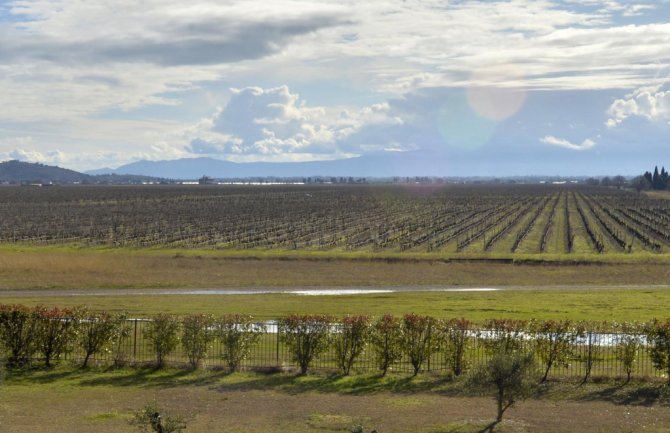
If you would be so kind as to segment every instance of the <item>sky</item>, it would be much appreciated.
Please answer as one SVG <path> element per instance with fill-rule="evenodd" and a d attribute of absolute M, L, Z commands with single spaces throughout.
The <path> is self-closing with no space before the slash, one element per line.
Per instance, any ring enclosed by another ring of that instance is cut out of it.
<path fill-rule="evenodd" d="M 260 0 L 227 1 L 127 0 L 0 0 L 0 160 L 17 159 L 83 170 L 119 166 L 133 161 L 209 157 L 237 162 L 330 160 L 391 152 L 409 152 L 424 159 L 444 162 L 444 175 L 613 174 L 634 175 L 670 161 L 670 1 L 563 0 L 511 1 L 383 0 L 370 1 Z"/>

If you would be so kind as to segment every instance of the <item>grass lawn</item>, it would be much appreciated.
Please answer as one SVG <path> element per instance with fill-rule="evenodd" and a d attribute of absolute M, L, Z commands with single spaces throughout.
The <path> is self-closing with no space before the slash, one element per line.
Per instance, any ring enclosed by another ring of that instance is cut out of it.
<path fill-rule="evenodd" d="M 414 378 L 392 375 L 385 378 L 369 375 L 347 377 L 318 375 L 299 377 L 284 373 L 269 375 L 251 373 L 191 372 L 180 370 L 151 371 L 126 369 L 81 371 L 66 366 L 52 370 L 33 370 L 9 373 L 2 386 L 2 403 L 0 407 L 0 430 L 8 433 L 93 432 L 98 433 L 139 431 L 127 424 L 134 411 L 153 401 L 169 412 L 186 415 L 189 420 L 187 431 L 237 433 L 348 432 L 356 425 L 386 433 L 475 433 L 486 427 L 496 415 L 493 398 L 471 395 L 458 381 L 452 382 L 440 376 L 424 375 Z M 667 390 L 660 383 L 641 383 L 622 385 L 613 383 L 591 384 L 581 387 L 574 384 L 552 383 L 531 399 L 519 403 L 507 412 L 505 421 L 494 429 L 500 433 L 546 432 L 662 432 L 670 422 L 670 410 L 667 406 Z"/>
<path fill-rule="evenodd" d="M 601 320 L 630 320 L 645 321 L 655 318 L 664 319 L 670 316 L 670 289 L 597 289 L 581 290 L 561 288 L 534 290 L 530 289 L 489 292 L 409 292 L 330 296 L 304 296 L 289 294 L 223 295 L 89 296 L 28 296 L 0 297 L 2 303 L 42 304 L 61 306 L 85 305 L 95 310 L 118 311 L 127 311 L 133 316 L 147 316 L 160 312 L 168 312 L 176 314 L 205 313 L 219 314 L 228 313 L 250 314 L 256 317 L 271 319 L 293 313 L 330 314 L 339 316 L 347 314 L 365 314 L 378 316 L 388 313 L 398 315 L 410 312 L 430 315 L 441 318 L 454 317 L 465 317 L 471 320 L 480 321 L 491 318 Z"/>

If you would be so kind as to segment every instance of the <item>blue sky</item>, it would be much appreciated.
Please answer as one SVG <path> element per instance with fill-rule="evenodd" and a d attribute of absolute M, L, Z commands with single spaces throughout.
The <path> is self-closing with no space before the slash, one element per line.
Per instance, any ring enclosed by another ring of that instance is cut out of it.
<path fill-rule="evenodd" d="M 204 156 L 235 161 L 294 161 L 334 159 L 389 152 L 412 152 L 427 160 L 446 160 L 444 175 L 587 174 L 637 174 L 657 164 L 670 164 L 670 1 L 563 0 L 511 1 L 381 0 L 372 2 L 292 0 L 196 1 L 153 0 L 131 1 L 21 0 L 0 3 L 0 158 L 36 161 L 80 170 L 116 166 L 141 159 L 157 160 Z"/>

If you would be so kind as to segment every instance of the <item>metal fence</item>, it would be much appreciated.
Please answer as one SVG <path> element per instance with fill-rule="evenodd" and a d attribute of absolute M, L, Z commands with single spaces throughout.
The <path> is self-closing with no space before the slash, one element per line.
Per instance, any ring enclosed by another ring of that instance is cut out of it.
<path fill-rule="evenodd" d="M 585 375 L 589 358 L 592 364 L 590 376 L 609 378 L 625 377 L 626 373 L 618 352 L 624 337 L 634 337 L 639 345 L 633 366 L 632 376 L 638 378 L 662 377 L 664 373 L 653 366 L 650 356 L 649 345 L 644 335 L 602 332 L 576 338 L 572 345 L 571 353 L 566 362 L 556 364 L 550 369 L 549 378 L 578 379 Z M 145 336 L 147 327 L 151 321 L 147 319 L 129 319 L 125 322 L 128 332 L 115 346 L 91 357 L 90 362 L 100 365 L 111 365 L 117 362 L 135 365 L 150 364 L 156 360 L 150 340 Z M 259 324 L 262 331 L 260 337 L 240 366 L 243 369 L 289 369 L 297 367 L 286 345 L 281 340 L 276 320 Z M 464 357 L 466 369 L 485 363 L 490 356 L 487 346 L 493 338 L 490 330 L 470 329 L 467 333 L 467 344 Z M 448 373 L 451 369 L 448 361 L 449 353 L 442 348 L 434 353 L 422 365 L 421 372 L 439 372 Z M 337 371 L 338 365 L 335 348 L 331 345 L 310 363 L 310 369 Z M 379 371 L 371 345 L 367 343 L 366 348 L 353 365 L 352 372 L 370 372 Z M 222 343 L 214 339 L 202 364 L 210 368 L 225 367 L 226 363 L 221 357 Z M 170 353 L 165 360 L 170 365 L 188 365 L 188 357 L 180 343 L 174 352 Z M 413 373 L 413 368 L 407 356 L 403 356 L 400 360 L 394 363 L 388 371 L 403 373 Z M 82 361 L 85 353 L 75 344 L 61 358 L 74 363 Z M 520 340 L 524 350 L 533 351 L 539 334 L 524 332 Z M 338 325 L 332 325 L 331 338 L 338 334 Z M 538 369 L 542 369 L 540 357 L 536 355 Z"/>

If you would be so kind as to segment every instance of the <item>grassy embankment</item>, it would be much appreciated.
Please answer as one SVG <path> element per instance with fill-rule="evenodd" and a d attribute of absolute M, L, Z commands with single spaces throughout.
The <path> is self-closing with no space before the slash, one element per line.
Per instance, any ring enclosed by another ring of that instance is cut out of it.
<path fill-rule="evenodd" d="M 657 286 L 670 285 L 670 259 L 667 255 L 611 254 L 586 256 L 564 255 L 516 255 L 514 264 L 503 261 L 453 260 L 450 256 L 424 254 L 368 255 L 357 253 L 337 253 L 262 251 L 83 249 L 68 247 L 33 247 L 5 246 L 0 249 L 0 285 L 1 289 L 82 289 L 222 288 L 387 287 L 407 287 L 417 290 L 412 292 L 347 296 L 309 297 L 286 294 L 249 295 L 149 296 L 2 296 L 0 302 L 41 303 L 56 305 L 87 305 L 94 309 L 127 310 L 134 314 L 152 314 L 161 310 L 182 314 L 204 312 L 216 313 L 231 312 L 249 313 L 261 317 L 276 317 L 287 313 L 374 314 L 414 312 L 442 317 L 464 316 L 474 320 L 496 317 L 525 318 L 564 318 L 600 320 L 645 320 L 670 316 L 670 291 Z M 503 287 L 511 290 L 496 292 L 430 292 L 421 290 L 437 287 Z"/>

